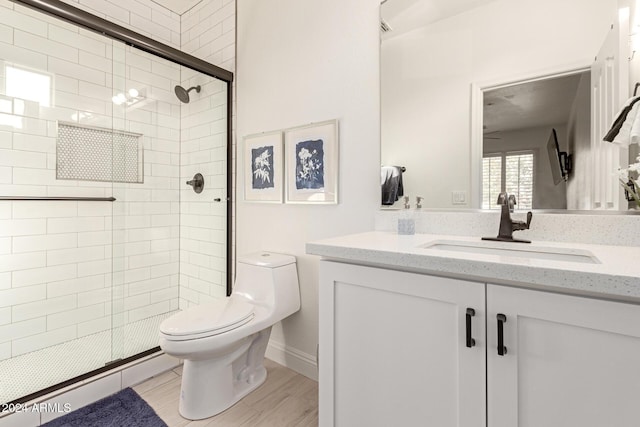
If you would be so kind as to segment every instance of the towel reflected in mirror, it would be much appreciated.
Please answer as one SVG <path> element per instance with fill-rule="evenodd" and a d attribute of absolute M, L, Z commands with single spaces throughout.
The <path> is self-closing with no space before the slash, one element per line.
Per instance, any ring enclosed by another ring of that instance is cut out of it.
<path fill-rule="evenodd" d="M 393 205 L 398 199 L 404 195 L 402 176 L 403 172 L 407 169 L 403 167 L 397 166 L 381 166 L 381 204 L 388 206 Z"/>

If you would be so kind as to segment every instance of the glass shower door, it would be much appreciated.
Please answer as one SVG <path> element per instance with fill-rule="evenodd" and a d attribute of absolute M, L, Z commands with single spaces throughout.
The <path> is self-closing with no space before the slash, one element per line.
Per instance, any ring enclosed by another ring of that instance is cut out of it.
<path fill-rule="evenodd" d="M 0 0 L 2 27 L 0 42 L 0 403 L 29 399 L 61 384 L 105 370 L 112 364 L 157 349 L 159 324 L 177 310 L 227 295 L 230 236 L 229 216 L 229 83 L 154 55 L 6 0 Z M 199 172 L 204 178 L 203 192 L 195 192 L 188 183 Z M 196 60 L 197 67 L 219 76 L 217 68 Z M 175 59 L 194 65 L 191 57 Z"/>
<path fill-rule="evenodd" d="M 114 49 L 113 82 L 114 130 L 140 136 L 138 159 L 142 158 L 140 179 L 136 182 L 120 182 L 114 178 L 114 195 L 118 201 L 114 203 L 113 228 L 113 287 L 112 318 L 113 360 L 124 359 L 158 346 L 159 324 L 179 309 L 226 296 L 227 276 L 227 191 L 228 130 L 227 84 L 215 78 L 122 44 L 115 44 Z M 130 170 L 137 162 L 114 152 L 114 161 L 128 162 Z M 198 174 L 202 176 L 203 184 L 201 189 L 194 185 Z M 114 164 L 114 171 L 127 168 Z M 114 150 L 126 150 L 120 146 L 114 145 Z M 134 156 L 135 150 L 131 149 L 128 156 Z"/>
<path fill-rule="evenodd" d="M 111 112 L 104 95 L 112 50 L 111 40 L 80 29 L 71 30 L 68 25 L 46 15 L 39 15 L 6 0 L 0 0 L 4 29 L 8 28 L 13 37 L 0 39 L 0 353 L 0 403 L 18 399 L 102 367 L 111 359 L 111 294 L 112 264 L 111 260 L 112 184 L 110 177 L 102 180 L 95 174 L 110 171 L 110 164 L 98 163 L 95 151 L 109 134 L 112 126 Z"/>
<path fill-rule="evenodd" d="M 119 141 L 113 145 L 114 173 L 114 195 L 118 201 L 114 203 L 113 228 L 113 284 L 112 315 L 113 361 L 121 360 L 157 347 L 159 323 L 179 308 L 179 232 L 180 208 L 179 204 L 180 134 L 180 103 L 171 89 L 180 82 L 180 69 L 179 65 L 116 41 L 114 45 L 113 66 L 113 92 L 111 96 L 115 131 L 133 138 L 127 139 L 118 135 Z"/>

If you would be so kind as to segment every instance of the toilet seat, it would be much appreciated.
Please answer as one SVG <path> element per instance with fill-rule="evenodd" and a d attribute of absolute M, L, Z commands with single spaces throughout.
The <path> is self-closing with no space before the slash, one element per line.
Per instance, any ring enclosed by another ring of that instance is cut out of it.
<path fill-rule="evenodd" d="M 171 341 L 184 341 L 194 339 L 203 338 L 220 334 L 233 330 L 251 321 L 254 316 L 254 306 L 246 301 L 234 298 L 225 298 L 202 305 L 191 307 L 170 317 L 162 322 L 160 326 L 160 331 L 164 338 Z"/>

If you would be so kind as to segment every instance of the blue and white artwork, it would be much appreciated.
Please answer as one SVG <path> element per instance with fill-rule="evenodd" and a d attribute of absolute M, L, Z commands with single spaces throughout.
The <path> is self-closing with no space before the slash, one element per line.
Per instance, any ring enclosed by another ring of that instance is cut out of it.
<path fill-rule="evenodd" d="M 317 140 L 309 140 L 296 143 L 295 149 L 296 161 L 296 174 L 295 181 L 296 189 L 300 190 L 307 189 L 323 189 L 325 184 L 324 169 L 325 169 L 324 160 L 324 154 L 323 139 Z"/>
<path fill-rule="evenodd" d="M 274 170 L 273 166 L 274 150 L 274 146 L 265 146 L 251 149 L 252 167 L 252 188 L 257 190 L 274 188 L 275 185 L 274 180 Z"/>

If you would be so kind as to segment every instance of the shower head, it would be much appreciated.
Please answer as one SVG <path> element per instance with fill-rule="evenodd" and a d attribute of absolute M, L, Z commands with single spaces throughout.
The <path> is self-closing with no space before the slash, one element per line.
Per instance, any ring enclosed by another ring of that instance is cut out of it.
<path fill-rule="evenodd" d="M 174 90 L 176 95 L 181 102 L 185 103 L 189 103 L 190 101 L 189 92 L 193 91 L 191 90 L 196 90 L 197 93 L 199 93 L 201 89 L 200 85 L 189 88 L 188 90 L 179 85 L 177 85 Z"/>

